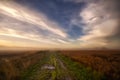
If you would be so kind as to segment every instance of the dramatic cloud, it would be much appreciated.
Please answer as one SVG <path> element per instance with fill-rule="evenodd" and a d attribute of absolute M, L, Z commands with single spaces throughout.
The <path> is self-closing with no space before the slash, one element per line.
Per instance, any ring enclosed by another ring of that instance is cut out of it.
<path fill-rule="evenodd" d="M 24 0 L 2 0 L 4 1 L 0 1 L 0 45 L 3 46 L 7 46 L 26 47 L 30 47 L 51 48 L 65 48 L 69 49 L 74 48 L 72 49 L 78 48 L 76 49 L 87 48 L 104 48 L 102 47 L 113 49 L 117 49 L 119 47 L 120 36 L 119 38 L 120 32 L 120 19 L 119 0 L 51 0 L 47 1 L 43 0 L 28 0 L 30 1 Z M 90 46 L 93 45 L 92 47 Z"/>
<path fill-rule="evenodd" d="M 96 3 L 92 2 L 87 5 L 83 10 L 84 11 L 80 12 L 80 16 L 83 18 L 83 22 L 87 25 L 83 28 L 85 35 L 82 36 L 78 39 L 84 41 L 85 41 L 92 44 L 97 45 L 99 47 L 101 44 L 104 47 L 109 47 L 110 45 L 115 43 L 114 39 L 113 38 L 117 35 L 115 34 L 120 32 L 116 30 L 119 30 L 120 26 L 118 25 L 120 24 L 119 21 L 119 14 L 118 16 L 119 11 L 116 6 L 118 6 L 115 3 L 116 0 L 111 0 L 101 1 L 103 0 L 99 1 Z M 119 40 L 120 42 L 120 38 L 118 38 Z M 119 45 L 115 45 L 118 46 L 119 48 Z M 108 42 L 111 41 L 111 43 Z M 97 42 L 96 44 L 94 43 Z M 119 37 L 118 35 L 117 37 Z M 108 38 L 109 36 L 109 40 Z"/>
<path fill-rule="evenodd" d="M 51 43 L 54 44 L 59 44 L 61 41 L 61 39 L 67 37 L 67 35 L 62 28 L 61 28 L 55 23 L 47 19 L 47 17 L 40 13 L 39 14 L 35 11 L 31 11 L 28 9 L 17 4 L 13 2 L 1 2 L 0 5 L 0 36 L 6 36 L 20 38 L 31 40 L 37 41 L 39 42 L 51 44 Z M 58 42 L 54 41 L 53 43 L 52 38 L 58 38 L 59 41 Z M 14 42 L 16 40 L 15 38 Z"/>

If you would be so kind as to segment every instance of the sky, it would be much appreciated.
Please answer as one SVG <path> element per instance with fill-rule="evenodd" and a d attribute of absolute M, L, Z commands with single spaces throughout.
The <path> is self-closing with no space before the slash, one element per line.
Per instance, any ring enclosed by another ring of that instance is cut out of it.
<path fill-rule="evenodd" d="M 119 6 L 120 2 L 119 0 L 0 0 L 0 48 L 8 48 L 10 47 L 15 48 L 19 48 L 19 47 L 23 48 L 27 47 L 31 48 L 48 49 L 120 49 L 120 8 L 119 10 L 120 4 Z"/>

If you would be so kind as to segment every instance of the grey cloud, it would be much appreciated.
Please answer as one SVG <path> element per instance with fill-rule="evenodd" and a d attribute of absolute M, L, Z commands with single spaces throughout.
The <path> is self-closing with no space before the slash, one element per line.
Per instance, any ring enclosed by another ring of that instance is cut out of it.
<path fill-rule="evenodd" d="M 80 16 L 83 18 L 83 22 L 87 25 L 84 27 L 83 26 L 84 30 L 85 36 L 84 34 L 81 38 L 80 36 L 80 40 L 86 41 L 90 42 L 94 44 L 94 42 L 100 43 L 104 45 L 105 47 L 109 47 L 112 43 L 112 46 L 114 43 L 114 46 L 111 47 L 119 46 L 119 44 L 115 44 L 119 42 L 120 42 L 120 36 L 119 38 L 120 32 L 120 19 L 119 0 L 98 0 L 97 2 L 93 0 L 90 0 L 90 4 L 89 2 L 88 5 L 84 8 L 82 12 L 80 12 Z"/>
<path fill-rule="evenodd" d="M 8 16 L 3 14 L 0 15 L 1 16 L 0 21 L 1 19 L 0 26 L 0 33 L 2 30 L 3 34 L 7 34 L 12 35 L 13 34 L 21 36 L 21 39 L 23 37 L 27 38 L 28 41 L 28 39 L 39 40 L 36 42 L 41 42 L 41 38 L 43 41 L 48 41 L 49 44 L 49 42 L 52 43 L 56 43 L 54 44 L 58 43 L 62 43 L 60 42 L 52 39 L 57 39 L 61 40 L 63 38 L 55 34 L 50 32 L 51 31 L 46 30 L 42 30 L 42 29 L 37 26 L 39 25 L 32 24 L 22 21 L 19 20 Z M 19 41 L 21 40 L 15 39 Z M 26 39 L 23 40 L 26 41 Z M 31 42 L 33 42 L 32 40 Z"/>
<path fill-rule="evenodd" d="M 112 15 L 112 18 L 116 19 L 117 25 L 116 24 L 116 29 L 114 35 L 111 35 L 111 37 L 115 38 L 115 37 L 119 38 L 120 41 L 120 35 L 119 37 L 120 33 L 120 8 L 119 10 L 120 6 L 120 1 L 118 0 L 106 0 L 103 4 L 105 5 L 105 9 L 108 13 Z"/>

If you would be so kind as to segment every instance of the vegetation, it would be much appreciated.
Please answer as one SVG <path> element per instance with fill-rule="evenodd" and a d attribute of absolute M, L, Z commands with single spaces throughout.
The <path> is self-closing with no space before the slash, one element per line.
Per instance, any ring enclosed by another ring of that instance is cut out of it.
<path fill-rule="evenodd" d="M 119 76 L 120 72 L 120 66 L 119 68 L 120 64 L 119 65 L 120 61 L 120 52 L 119 50 L 113 51 L 115 50 L 105 50 L 107 51 L 101 50 L 96 51 L 94 50 L 83 50 L 81 51 L 62 51 L 62 53 L 66 56 L 70 57 L 73 61 L 77 62 L 87 67 L 89 67 L 93 70 L 95 70 L 100 73 L 101 73 L 105 76 L 107 80 L 120 80 L 120 74 Z"/>
<path fill-rule="evenodd" d="M 13 53 L 15 54 L 1 55 L 0 58 L 0 80 L 20 80 L 21 78 L 21 73 L 22 73 L 27 69 L 31 67 L 31 66 L 35 64 L 40 60 L 41 60 L 41 58 L 45 55 L 38 52 L 34 52 L 30 51 L 32 52 L 25 52 L 18 54 L 20 52 Z"/>
<path fill-rule="evenodd" d="M 90 67 L 86 67 L 81 64 L 77 62 L 74 62 L 71 58 L 64 56 L 61 55 L 61 59 L 62 59 L 64 63 L 67 67 L 68 68 L 70 73 L 71 73 L 71 75 L 74 79 L 75 80 L 105 80 L 105 76 L 102 74 L 96 71 L 91 69 Z"/>
<path fill-rule="evenodd" d="M 10 52 L 4 53 L 3 52 L 2 56 L 0 52 L 0 80 L 120 80 L 120 74 L 119 76 L 120 71 L 120 67 L 119 69 L 120 63 L 120 55 L 118 50 L 118 52 L 114 51 L 109 53 L 109 51 L 56 51 L 28 51 L 26 52 L 18 52 L 11 54 Z"/>
<path fill-rule="evenodd" d="M 56 54 L 52 52 L 47 53 L 49 54 L 44 54 L 47 56 L 43 58 L 45 59 L 42 59 L 42 61 L 38 61 L 40 62 L 34 65 L 30 68 L 26 70 L 26 73 L 25 71 L 23 78 L 22 76 L 22 80 L 49 80 L 47 79 L 54 80 L 67 80 L 65 79 L 67 76 L 66 72 L 64 72 L 64 70 L 61 65 L 58 59 Z M 50 67 L 53 67 L 53 69 L 50 69 Z M 47 67 L 49 68 L 44 68 Z"/>

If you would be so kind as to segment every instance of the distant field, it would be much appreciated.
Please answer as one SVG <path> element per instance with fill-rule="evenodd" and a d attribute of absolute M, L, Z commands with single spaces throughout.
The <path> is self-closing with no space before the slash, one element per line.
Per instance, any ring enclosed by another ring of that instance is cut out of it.
<path fill-rule="evenodd" d="M 65 51 L 65 50 L 63 51 L 1 51 L 0 54 L 0 80 L 120 80 L 120 63 L 120 51 L 110 50 L 95 50 L 81 50 L 77 51 L 73 50 Z"/>
<path fill-rule="evenodd" d="M 70 50 L 72 51 L 62 51 L 62 53 L 66 56 L 71 58 L 71 59 L 84 65 L 87 67 L 89 67 L 93 69 L 94 70 L 96 70 L 101 73 L 105 75 L 107 80 L 120 80 L 120 50 L 88 50 L 74 51 Z"/>

